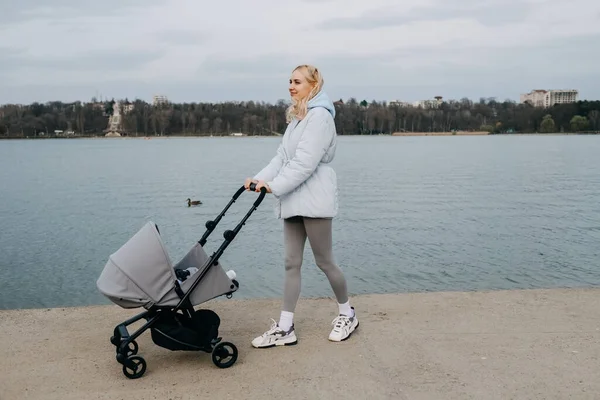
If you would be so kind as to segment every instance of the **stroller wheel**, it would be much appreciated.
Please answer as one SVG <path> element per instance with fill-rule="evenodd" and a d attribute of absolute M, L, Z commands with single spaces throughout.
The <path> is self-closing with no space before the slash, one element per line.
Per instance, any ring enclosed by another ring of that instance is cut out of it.
<path fill-rule="evenodd" d="M 212 352 L 212 358 L 213 362 L 217 367 L 222 368 L 227 368 L 232 366 L 236 361 L 238 356 L 238 352 L 237 348 L 233 343 L 227 342 L 219 342 L 214 348 Z"/>
<path fill-rule="evenodd" d="M 141 377 L 145 372 L 147 366 L 145 360 L 140 356 L 129 356 L 125 361 L 123 365 L 123 372 L 125 376 L 131 379 L 136 379 Z"/>
<path fill-rule="evenodd" d="M 127 351 L 126 355 L 128 356 L 132 356 L 137 354 L 139 349 L 138 345 L 135 340 L 131 342 L 130 342 L 127 347 Z"/>
<path fill-rule="evenodd" d="M 121 350 L 121 346 L 117 343 L 116 348 L 117 354 L 121 354 L 124 356 L 122 357 L 127 357 L 135 355 L 138 353 L 139 347 L 136 341 L 134 341 L 136 340 L 129 342 L 125 348 Z"/>

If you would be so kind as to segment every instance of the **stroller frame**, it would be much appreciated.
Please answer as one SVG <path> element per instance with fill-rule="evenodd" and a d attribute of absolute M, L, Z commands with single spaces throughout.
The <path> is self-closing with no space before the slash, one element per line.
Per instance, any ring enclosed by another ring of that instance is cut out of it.
<path fill-rule="evenodd" d="M 226 230 L 223 234 L 224 240 L 220 246 L 210 257 L 201 272 L 193 275 L 194 282 L 187 292 L 183 293 L 177 280 L 175 280 L 175 290 L 180 299 L 176 306 L 159 306 L 153 305 L 147 310 L 115 326 L 110 342 L 116 347 L 116 361 L 123 365 L 123 374 L 130 379 L 137 379 L 144 375 L 147 365 L 143 357 L 137 355 L 139 349 L 136 339 L 163 319 L 180 311 L 187 314 L 190 319 L 196 311 L 190 300 L 190 296 L 212 266 L 216 265 L 225 250 L 234 239 L 253 212 L 256 210 L 265 197 L 266 190 L 263 186 L 260 191 L 260 195 L 242 219 L 233 230 Z M 212 361 L 218 368 L 227 368 L 231 366 L 237 361 L 238 351 L 233 343 L 221 341 L 223 339 L 215 335 L 213 330 L 210 331 L 211 340 L 200 347 L 189 343 L 181 343 L 187 348 L 179 350 L 198 351 L 203 351 L 207 353 L 212 353 Z M 207 221 L 205 225 L 206 231 L 198 242 L 203 248 L 207 240 L 229 208 L 246 189 L 243 185 L 232 197 L 230 201 L 215 219 Z M 147 320 L 139 329 L 132 333 L 127 330 L 128 326 L 143 319 Z M 228 298 L 232 297 L 234 289 L 239 288 L 239 283 L 235 280 L 231 281 L 236 285 L 231 287 L 232 291 L 224 294 Z M 250 190 L 255 191 L 256 186 L 253 182 L 250 186 Z M 214 316 L 218 319 L 217 315 L 210 311 Z"/>

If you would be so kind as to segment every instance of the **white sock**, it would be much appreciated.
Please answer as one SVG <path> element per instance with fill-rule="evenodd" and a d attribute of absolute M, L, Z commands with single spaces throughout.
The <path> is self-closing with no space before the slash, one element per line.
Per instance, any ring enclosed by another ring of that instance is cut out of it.
<path fill-rule="evenodd" d="M 339 306 L 339 313 L 342 315 L 349 316 L 347 317 L 352 317 L 354 316 L 354 312 L 351 307 L 349 301 L 346 301 L 348 302 L 342 304 L 338 304 Z"/>
<path fill-rule="evenodd" d="M 291 327 L 293 324 L 293 319 L 294 313 L 286 311 L 282 311 L 280 317 L 280 319 L 278 325 L 280 328 L 287 332 Z"/>

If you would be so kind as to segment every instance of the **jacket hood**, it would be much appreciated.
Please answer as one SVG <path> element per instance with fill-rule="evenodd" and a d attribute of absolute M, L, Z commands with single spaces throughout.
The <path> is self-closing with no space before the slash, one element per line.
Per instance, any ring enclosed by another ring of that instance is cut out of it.
<path fill-rule="evenodd" d="M 334 104 L 333 103 L 325 92 L 322 89 L 317 95 L 310 100 L 307 105 L 309 111 L 311 108 L 321 107 L 325 108 L 329 111 L 333 118 L 335 118 L 336 113 Z"/>

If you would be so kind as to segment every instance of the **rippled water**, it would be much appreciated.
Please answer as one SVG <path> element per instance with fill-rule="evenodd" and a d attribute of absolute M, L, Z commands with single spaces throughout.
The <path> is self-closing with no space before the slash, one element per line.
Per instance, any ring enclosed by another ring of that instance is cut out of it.
<path fill-rule="evenodd" d="M 340 137 L 336 166 L 340 183 L 341 209 L 333 227 L 337 259 L 348 277 L 351 294 L 415 291 L 470 290 L 600 285 L 600 136 L 548 136 L 434 137 Z M 94 285 L 109 255 L 121 246 L 149 219 L 158 224 L 172 259 L 177 260 L 203 235 L 205 221 L 216 216 L 248 175 L 255 173 L 271 158 L 279 138 L 172 138 L 168 139 L 109 139 L 0 141 L 0 286 L 0 308 L 49 307 L 108 303 Z M 241 286 L 236 298 L 276 297 L 282 294 L 282 224 L 274 216 L 271 198 L 266 199 L 222 257 L 223 263 L 237 271 Z M 307 245 L 303 277 L 302 296 L 330 296 L 329 284 L 316 266 Z M 257 196 L 245 192 L 214 232 L 206 247 L 210 253 L 221 244 L 223 230 L 233 228 Z M 203 200 L 204 205 L 188 209 L 185 199 L 189 197 Z"/>

